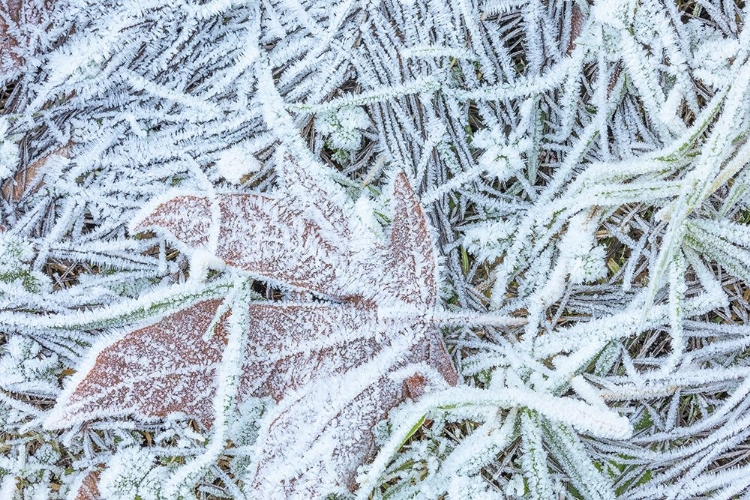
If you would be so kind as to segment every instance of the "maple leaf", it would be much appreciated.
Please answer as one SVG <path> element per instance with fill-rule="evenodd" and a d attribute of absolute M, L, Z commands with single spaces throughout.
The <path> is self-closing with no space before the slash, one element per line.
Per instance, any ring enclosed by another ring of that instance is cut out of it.
<path fill-rule="evenodd" d="M 456 385 L 457 376 L 433 318 L 438 300 L 437 261 L 425 215 L 404 173 L 397 174 L 393 183 L 393 219 L 387 244 L 365 238 L 366 244 L 352 242 L 365 234 L 346 213 L 349 201 L 335 184 L 293 168 L 285 172 L 288 188 L 280 194 L 221 194 L 212 198 L 184 192 L 155 202 L 133 226 L 134 231 L 152 229 L 161 232 L 192 256 L 208 254 L 230 268 L 253 277 L 311 292 L 338 302 L 249 302 L 247 335 L 237 399 L 270 395 L 278 404 L 265 419 L 259 436 L 251 483 L 261 498 L 317 497 L 325 493 L 355 488 L 356 469 L 376 451 L 372 427 L 408 396 L 419 397 L 430 376 L 439 374 L 447 384 Z M 133 415 L 144 421 L 179 413 L 197 418 L 208 427 L 215 416 L 212 403 L 218 381 L 217 373 L 227 341 L 227 319 L 236 305 L 218 297 L 202 300 L 97 347 L 67 388 L 46 423 L 47 427 L 62 427 L 96 418 Z"/>

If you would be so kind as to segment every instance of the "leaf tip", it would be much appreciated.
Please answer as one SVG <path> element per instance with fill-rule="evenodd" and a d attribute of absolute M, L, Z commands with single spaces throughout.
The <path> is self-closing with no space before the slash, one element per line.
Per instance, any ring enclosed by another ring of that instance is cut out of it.
<path fill-rule="evenodd" d="M 163 196 L 157 197 L 140 210 L 128 225 L 128 231 L 132 235 L 148 230 L 152 230 L 177 243 L 182 245 L 186 248 L 196 248 L 205 247 L 209 241 L 210 229 L 212 224 L 211 201 L 208 197 L 193 192 L 171 191 Z"/>

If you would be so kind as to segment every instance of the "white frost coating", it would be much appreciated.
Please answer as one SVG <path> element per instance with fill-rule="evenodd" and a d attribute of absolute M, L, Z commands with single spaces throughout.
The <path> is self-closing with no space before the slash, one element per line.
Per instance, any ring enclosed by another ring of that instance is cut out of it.
<path fill-rule="evenodd" d="M 383 228 L 379 223 L 375 215 L 375 207 L 372 199 L 365 195 L 361 195 L 355 202 L 354 207 L 357 217 L 363 226 L 376 238 L 382 240 L 383 236 Z"/>
<path fill-rule="evenodd" d="M 204 281 L 209 270 L 223 270 L 227 265 L 211 251 L 203 250 L 197 250 L 192 252 L 191 251 L 190 262 L 190 279 L 200 281 Z"/>
<path fill-rule="evenodd" d="M 467 251 L 473 255 L 479 260 L 492 262 L 506 251 L 511 246 L 511 237 L 515 229 L 516 220 L 512 218 L 491 222 L 478 223 L 467 227 L 464 231 L 464 237 L 463 244 Z"/>
<path fill-rule="evenodd" d="M 360 107 L 343 107 L 343 108 L 325 113 L 319 116 L 316 121 L 320 133 L 330 138 L 332 148 L 353 151 L 359 148 L 362 136 L 362 131 L 368 128 L 370 121 L 366 111 Z"/>
<path fill-rule="evenodd" d="M 599 407 L 595 408 L 581 401 L 568 398 L 557 398 L 553 396 L 524 389 L 506 388 L 495 391 L 482 390 L 468 387 L 460 387 L 425 395 L 419 402 L 403 406 L 391 419 L 399 424 L 393 431 L 389 440 L 383 447 L 378 457 L 371 465 L 366 473 L 359 478 L 362 490 L 359 498 L 366 498 L 384 470 L 388 460 L 402 444 L 408 435 L 415 422 L 429 411 L 446 407 L 453 407 L 524 408 L 535 411 L 552 421 L 571 425 L 581 431 L 595 436 L 622 439 L 632 435 L 632 430 L 627 418 L 614 414 L 611 410 Z"/>
<path fill-rule="evenodd" d="M 522 439 L 521 443 L 523 451 L 521 458 L 522 469 L 529 486 L 530 499 L 542 500 L 558 496 L 547 464 L 548 454 L 543 443 L 540 417 L 534 412 L 527 411 L 521 414 L 520 434 Z"/>
<path fill-rule="evenodd" d="M 158 207 L 168 202 L 180 197 L 199 198 L 203 198 L 205 194 L 195 190 L 171 190 L 149 200 L 128 223 L 128 230 L 131 234 L 135 234 L 143 230 L 139 226 L 144 225 L 150 215 L 154 213 Z M 152 229 L 152 227 L 157 231 L 165 233 L 169 236 L 174 245 L 182 245 L 183 252 L 189 248 L 182 243 L 182 239 L 180 234 L 173 234 L 161 226 L 147 226 L 143 229 Z M 187 214 L 183 213 L 173 214 L 174 220 L 178 222 Z"/>
<path fill-rule="evenodd" d="M 26 391 L 41 394 L 55 394 L 57 390 L 57 375 L 61 368 L 57 354 L 48 355 L 41 352 L 41 346 L 33 340 L 19 336 L 12 336 L 4 347 L 5 354 L 0 359 L 0 385 L 4 389 L 10 391 Z"/>
<path fill-rule="evenodd" d="M 571 388 L 585 401 L 591 405 L 603 409 L 607 409 L 606 405 L 603 400 L 599 391 L 598 391 L 584 378 L 580 376 L 575 376 L 570 381 Z"/>
<path fill-rule="evenodd" d="M 504 490 L 505 494 L 512 498 L 517 497 L 522 497 L 525 492 L 525 487 L 523 477 L 521 474 L 514 474 L 508 482 Z"/>
<path fill-rule="evenodd" d="M 8 233 L 0 233 L 0 296 L 6 296 L 10 297 L 22 295 L 30 296 L 34 294 L 41 296 L 45 295 L 51 291 L 51 285 L 49 276 L 33 268 L 34 247 L 31 243 Z"/>
<path fill-rule="evenodd" d="M 260 170 L 261 166 L 260 162 L 254 157 L 249 149 L 243 144 L 238 144 L 222 152 L 221 153 L 216 163 L 216 167 L 219 174 L 227 181 L 234 184 L 240 184 L 243 178 Z"/>
<path fill-rule="evenodd" d="M 105 349 L 118 340 L 124 337 L 125 332 L 118 334 L 103 335 L 91 347 L 86 358 L 79 364 L 78 369 L 74 375 L 65 381 L 64 389 L 57 398 L 58 404 L 46 416 L 44 423 L 44 428 L 53 429 L 68 427 L 71 423 L 80 423 L 84 421 L 86 417 L 81 417 L 75 422 L 71 422 L 63 417 L 67 413 L 68 409 L 66 408 L 68 401 L 78 386 L 86 377 L 91 370 L 95 367 L 98 355 Z M 120 416 L 128 414 L 129 410 L 122 410 L 119 412 L 109 412 L 113 416 Z"/>
<path fill-rule="evenodd" d="M 17 489 L 17 478 L 12 475 L 8 474 L 2 478 L 2 482 L 0 484 L 0 494 L 5 498 L 14 498 L 14 493 Z"/>
<path fill-rule="evenodd" d="M 216 460 L 224 447 L 231 417 L 236 411 L 244 365 L 243 361 L 249 332 L 248 310 L 245 305 L 249 298 L 250 280 L 237 279 L 233 291 L 227 299 L 233 312 L 229 319 L 229 332 L 226 346 L 216 372 L 216 390 L 213 400 L 214 421 L 209 445 L 203 454 L 172 474 L 164 486 L 166 497 L 176 498 L 190 494 L 195 483 Z"/>
<path fill-rule="evenodd" d="M 155 464 L 156 457 L 148 448 L 128 447 L 120 450 L 108 461 L 106 469 L 102 472 L 98 487 L 101 494 L 104 498 L 115 500 L 130 500 L 136 497 L 146 500 L 159 500 L 163 497 L 161 493 L 167 469 Z"/>
<path fill-rule="evenodd" d="M 606 275 L 605 256 L 604 246 L 596 245 L 594 234 L 597 220 L 595 215 L 583 213 L 576 216 L 569 221 L 567 230 L 559 245 L 562 261 L 567 263 L 567 269 L 572 283 L 577 284 L 598 280 Z"/>
<path fill-rule="evenodd" d="M 6 179 L 8 177 L 15 171 L 19 161 L 19 154 L 18 147 L 11 139 L 8 135 L 8 122 L 7 118 L 2 118 L 0 121 L 0 180 Z"/>
<path fill-rule="evenodd" d="M 87 399 L 77 401 L 73 406 L 69 402 L 78 387 L 95 367 L 100 354 L 115 343 L 124 339 L 131 329 L 100 336 L 93 342 L 84 359 L 80 362 L 74 375 L 66 380 L 64 388 L 58 397 L 56 406 L 47 414 L 43 424 L 47 429 L 57 429 L 80 423 L 88 419 L 90 415 L 75 414 L 75 406 L 86 406 Z M 99 318 L 77 317 L 71 318 L 70 322 L 73 329 L 83 320 L 91 325 L 105 324 L 113 318 L 123 317 L 148 318 L 139 324 L 145 326 L 155 323 L 161 316 L 157 314 L 142 315 L 138 314 L 144 307 L 153 306 L 156 300 L 165 298 L 164 290 L 158 290 L 135 301 L 127 307 L 115 308 L 111 311 L 100 311 Z M 193 302 L 198 298 L 212 298 L 227 288 L 220 288 L 213 290 L 194 282 L 181 286 L 183 294 L 178 293 L 171 296 L 167 296 L 167 300 L 174 300 L 183 305 Z M 101 413 L 100 417 L 119 417 L 133 413 L 134 408 L 128 406 L 127 402 L 122 402 L 126 405 L 121 408 L 105 409 Z M 138 379 L 126 380 L 126 387 L 131 390 Z M 154 378 L 154 374 L 146 370 L 142 376 L 143 380 Z M 140 420 L 153 421 L 153 417 L 139 415 Z M 169 375 L 168 367 L 166 372 L 156 372 L 160 375 Z M 110 387 L 111 392 L 117 391 L 119 387 Z M 170 312 L 168 308 L 163 314 Z M 207 367 L 197 367 L 202 369 Z"/>
<path fill-rule="evenodd" d="M 465 1 L 198 1 L 8 0 L 3 2 L 0 44 L 3 116 L 0 122 L 1 237 L 0 266 L 0 431 L 9 438 L 0 455 L 4 487 L 23 486 L 15 495 L 54 499 L 65 494 L 82 472 L 102 468 L 116 450 L 144 444 L 173 464 L 187 464 L 206 451 L 205 442 L 186 431 L 158 440 L 177 421 L 97 420 L 63 433 L 41 426 L 71 375 L 120 326 L 160 319 L 177 305 L 225 295 L 229 284 L 206 294 L 198 288 L 249 263 L 274 265 L 247 274 L 282 292 L 284 319 L 255 303 L 257 338 L 247 356 L 256 362 L 303 358 L 292 375 L 306 381 L 317 352 L 334 352 L 313 373 L 324 376 L 377 354 L 370 345 L 396 336 L 399 318 L 435 326 L 430 335 L 447 335 L 449 352 L 469 384 L 495 394 L 511 390 L 541 392 L 552 407 L 572 389 L 598 412 L 604 403 L 629 418 L 638 435 L 620 441 L 588 437 L 582 450 L 578 430 L 540 413 L 528 441 L 548 453 L 553 495 L 572 487 L 584 498 L 607 498 L 612 489 L 590 468 L 597 463 L 626 498 L 732 497 L 745 494 L 745 464 L 732 468 L 750 437 L 748 367 L 749 218 L 750 6 L 726 0 Z M 524 452 L 516 417 L 479 399 L 457 409 L 434 409 L 406 444 L 390 453 L 373 488 L 389 499 L 479 496 L 525 487 L 519 474 Z M 441 272 L 438 280 L 418 252 L 389 255 L 393 218 L 388 172 L 404 169 L 424 211 Z M 206 494 L 239 499 L 249 487 L 252 438 L 239 445 L 199 479 Z M 125 230 L 140 209 L 182 193 L 209 200 L 205 226 L 188 210 L 173 218 L 175 231 Z M 255 207 L 267 223 L 238 222 L 266 236 L 255 240 L 220 233 L 235 217 L 248 215 L 215 187 L 277 198 L 277 203 Z M 309 198 L 290 202 L 316 190 L 346 217 L 336 216 Z M 50 444 L 62 451 L 67 466 L 42 460 Z M 306 215 L 304 224 L 285 223 L 282 207 Z M 420 279 L 405 283 L 395 263 L 414 269 Z M 307 181 L 288 169 L 290 155 L 309 175 Z M 515 421 L 503 439 L 492 440 L 509 419 Z M 161 369 L 140 375 L 140 381 L 170 373 Z M 278 251 L 282 241 L 293 241 L 294 253 Z M 383 430 L 399 428 L 397 419 L 377 424 Z M 278 384 L 279 395 L 301 387 Z M 264 163 L 254 176 L 251 156 Z M 36 175 L 34 158 L 48 158 Z M 6 250 L 17 243 L 22 259 Z"/>

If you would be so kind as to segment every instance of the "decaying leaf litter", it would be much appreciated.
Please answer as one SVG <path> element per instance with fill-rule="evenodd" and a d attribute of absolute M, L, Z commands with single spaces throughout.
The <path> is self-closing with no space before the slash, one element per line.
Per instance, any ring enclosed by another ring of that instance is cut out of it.
<path fill-rule="evenodd" d="M 309 495 L 323 490 L 374 498 L 626 497 L 641 498 L 733 497 L 747 491 L 745 388 L 748 303 L 747 51 L 746 6 L 730 2 L 411 2 L 146 3 L 117 5 L 91 0 L 44 2 L 2 3 L 4 111 L 0 149 L 4 203 L 0 281 L 3 355 L 0 359 L 4 442 L 0 476 L 4 497 L 193 498 Z M 163 378 L 138 372 L 150 362 L 133 349 L 120 376 L 143 379 L 143 392 L 96 386 L 97 355 L 124 363 L 122 348 L 141 336 L 146 357 L 162 352 Z M 281 331 L 331 333 L 319 350 L 259 359 L 259 330 L 269 340 L 294 341 Z M 352 416 L 391 390 L 391 399 L 361 426 L 332 418 L 336 403 Z M 198 323 L 196 343 L 164 348 L 188 320 Z M 420 222 L 398 226 L 399 201 L 419 209 Z M 241 252 L 236 247 L 257 230 L 264 235 L 259 248 Z M 335 388 L 360 384 L 366 395 L 354 400 Z M 140 232 L 133 221 L 138 212 L 153 218 Z M 411 276 L 393 276 L 390 269 L 412 269 Z M 461 373 L 452 389 L 449 366 Z"/>

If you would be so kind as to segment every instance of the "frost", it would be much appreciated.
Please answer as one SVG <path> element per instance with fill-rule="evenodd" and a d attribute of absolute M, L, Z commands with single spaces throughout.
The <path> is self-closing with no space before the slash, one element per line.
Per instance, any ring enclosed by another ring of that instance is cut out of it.
<path fill-rule="evenodd" d="M 254 489 L 266 496 L 315 495 L 354 488 L 353 475 L 358 464 L 372 454 L 374 438 L 370 429 L 408 395 L 417 398 L 427 389 L 424 374 L 433 375 L 444 384 L 455 385 L 458 378 L 435 326 L 437 295 L 436 260 L 426 219 L 404 172 L 393 177 L 393 221 L 388 239 L 371 259 L 358 254 L 374 248 L 349 246 L 348 240 L 357 230 L 340 205 L 349 202 L 337 186 L 324 180 L 306 190 L 286 192 L 287 196 L 235 195 L 206 199 L 178 194 L 149 209 L 135 222 L 134 229 L 157 228 L 181 240 L 187 252 L 205 255 L 207 245 L 219 260 L 239 272 L 281 282 L 306 291 L 333 295 L 340 303 L 304 304 L 246 301 L 243 284 L 227 297 L 200 301 L 93 349 L 45 422 L 48 428 L 60 428 L 92 419 L 130 415 L 145 421 L 181 415 L 197 418 L 205 427 L 213 427 L 215 444 L 238 429 L 230 420 L 234 405 L 239 404 L 240 414 L 250 411 L 243 402 L 270 395 L 278 404 L 258 426 L 258 451 L 249 474 Z M 169 494 L 185 489 L 209 453 L 170 479 Z M 287 177 L 307 185 L 311 181 L 295 162 L 289 161 Z M 245 253 L 252 245 L 271 246 L 275 253 L 257 255 Z M 329 464 L 321 461 L 321 446 L 334 456 Z M 403 370 L 406 374 L 403 382 L 389 376 Z M 284 469 L 283 463 L 299 463 L 296 469 Z M 374 289 L 367 292 L 355 277 Z M 195 216 L 185 219 L 187 210 L 194 210 Z M 374 302 L 361 304 L 363 295 Z M 319 408 L 319 401 L 328 401 L 326 408 Z M 297 431 L 302 426 L 310 427 L 307 433 Z M 230 382 L 223 373 L 234 373 Z"/>
<path fill-rule="evenodd" d="M 24 292 L 28 293 L 43 294 L 51 290 L 51 284 L 48 276 L 32 267 L 30 262 L 35 254 L 32 245 L 27 241 L 6 233 L 0 233 L 0 295 L 13 295 Z"/>
<path fill-rule="evenodd" d="M 0 257 L 4 266 L 9 268 L 15 265 L 27 263 L 32 259 L 35 254 L 30 243 L 19 238 L 3 233 L 0 237 Z"/>
<path fill-rule="evenodd" d="M 365 110 L 360 107 L 344 107 L 338 110 L 333 110 L 318 117 L 316 121 L 319 132 L 330 139 L 331 148 L 340 149 L 347 151 L 353 151 L 358 149 L 360 145 L 362 137 L 362 131 L 368 128 L 370 124 L 369 118 Z"/>
<path fill-rule="evenodd" d="M 376 206 L 372 199 L 370 199 L 366 194 L 357 199 L 354 205 L 354 209 L 359 220 L 363 227 L 372 233 L 372 237 L 379 239 L 383 237 L 383 229 L 377 218 L 376 214 L 379 208 L 381 213 L 385 211 L 383 208 Z"/>
<path fill-rule="evenodd" d="M 119 450 L 109 461 L 106 468 L 101 474 L 98 488 L 102 497 L 114 500 L 131 500 L 138 497 L 144 500 L 161 500 L 165 498 L 160 492 L 166 477 L 166 468 L 155 464 L 155 456 L 146 449 L 135 447 L 127 447 Z"/>
<path fill-rule="evenodd" d="M 62 368 L 56 353 L 47 354 L 41 353 L 41 346 L 33 340 L 19 336 L 12 336 L 4 346 L 5 353 L 0 360 L 0 384 L 4 389 L 12 391 L 37 391 L 48 394 L 54 394 L 58 391 L 57 377 Z"/>
<path fill-rule="evenodd" d="M 463 232 L 464 236 L 463 243 L 467 251 L 475 256 L 478 260 L 491 262 L 503 254 L 510 246 L 513 233 L 515 228 L 516 220 L 510 217 L 509 219 L 490 222 L 479 223 L 465 228 Z"/>
<path fill-rule="evenodd" d="M 612 499 L 740 497 L 748 491 L 750 300 L 750 61 L 747 1 L 565 0 L 196 1 L 9 0 L 0 2 L 0 275 L 0 497 L 97 500 L 99 479 L 127 448 L 142 449 L 143 471 L 131 460 L 131 493 L 156 469 L 164 498 L 315 497 L 325 491 L 374 499 L 499 497 Z"/>
<path fill-rule="evenodd" d="M 487 172 L 499 180 L 503 181 L 523 170 L 524 162 L 521 155 L 526 153 L 531 144 L 526 138 L 518 139 L 520 135 L 518 131 L 507 138 L 498 127 L 491 130 L 485 129 L 475 132 L 472 142 L 472 146 L 485 150 L 478 159 L 478 164 Z"/>
<path fill-rule="evenodd" d="M 515 474 L 508 482 L 505 489 L 505 494 L 510 497 L 522 497 L 525 492 L 525 487 L 523 477 L 519 474 Z"/>
<path fill-rule="evenodd" d="M 591 12 L 593 18 L 603 25 L 610 25 L 617 28 L 622 28 L 626 26 L 630 4 L 627 0 L 614 0 L 605 2 L 598 2 L 592 7 Z"/>
<path fill-rule="evenodd" d="M 593 231 L 595 227 L 590 220 L 586 220 L 587 215 L 580 215 L 571 219 L 567 231 L 559 245 L 561 262 L 567 263 L 571 283 L 579 284 L 585 282 L 591 282 L 605 277 L 607 272 L 605 261 L 605 248 L 595 243 Z"/>
<path fill-rule="evenodd" d="M 694 46 L 693 56 L 696 66 L 695 75 L 713 87 L 720 88 L 725 80 L 731 73 L 731 61 L 737 54 L 740 48 L 738 40 L 728 39 L 720 32 L 703 23 L 692 20 L 688 25 L 689 38 Z"/>
<path fill-rule="evenodd" d="M 216 165 L 219 174 L 230 183 L 237 184 L 241 183 L 242 179 L 249 175 L 258 171 L 261 169 L 261 165 L 258 161 L 244 145 L 238 144 L 221 153 Z"/>
<path fill-rule="evenodd" d="M 447 493 L 453 498 L 460 498 L 468 500 L 490 500 L 495 499 L 499 500 L 505 497 L 497 491 L 493 491 L 492 487 L 480 478 L 462 476 L 458 476 L 448 485 Z"/>
<path fill-rule="evenodd" d="M 36 450 L 33 455 L 33 459 L 38 462 L 42 464 L 50 465 L 56 463 L 60 458 L 60 453 L 54 449 L 52 445 L 48 443 L 45 443 Z"/>
<path fill-rule="evenodd" d="M 19 154 L 18 147 L 11 139 L 8 134 L 8 120 L 4 118 L 0 120 L 0 180 L 7 178 L 14 172 L 20 159 Z"/>

